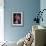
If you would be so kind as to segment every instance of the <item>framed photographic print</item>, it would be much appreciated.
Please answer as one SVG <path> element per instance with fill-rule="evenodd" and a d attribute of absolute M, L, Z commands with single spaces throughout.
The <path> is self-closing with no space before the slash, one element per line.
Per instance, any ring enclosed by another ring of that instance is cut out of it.
<path fill-rule="evenodd" d="M 17 26 L 23 26 L 23 12 L 12 12 L 12 25 Z"/>

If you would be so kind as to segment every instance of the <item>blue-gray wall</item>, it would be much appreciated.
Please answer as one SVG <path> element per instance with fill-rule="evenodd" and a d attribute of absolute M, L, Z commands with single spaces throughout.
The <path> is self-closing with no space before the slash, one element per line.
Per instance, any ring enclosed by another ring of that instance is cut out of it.
<path fill-rule="evenodd" d="M 4 22 L 5 30 L 4 28 L 5 33 L 4 31 L 5 39 L 5 40 L 10 41 L 17 41 L 21 38 L 23 37 L 31 30 L 32 26 L 32 21 L 35 16 L 36 18 L 36 14 L 35 14 L 38 10 L 39 12 L 40 6 L 40 0 L 4 0 Z M 24 26 L 22 27 L 13 27 L 11 23 L 12 22 L 11 18 L 12 20 L 12 12 L 16 12 L 14 11 L 20 11 L 24 12 Z"/>
<path fill-rule="evenodd" d="M 42 18 L 43 16 L 43 23 L 41 20 L 40 25 L 41 25 L 46 27 L 46 10 L 43 12 Z M 40 10 L 43 11 L 41 10 L 46 9 L 46 4 L 46 0 L 41 0 L 40 3 Z"/>

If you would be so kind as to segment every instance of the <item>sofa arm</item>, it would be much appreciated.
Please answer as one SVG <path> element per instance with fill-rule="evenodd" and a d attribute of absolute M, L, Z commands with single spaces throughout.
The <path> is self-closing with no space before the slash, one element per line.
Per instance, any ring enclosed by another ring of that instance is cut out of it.
<path fill-rule="evenodd" d="M 17 46 L 23 46 L 25 38 L 26 37 L 22 38 L 17 42 Z"/>

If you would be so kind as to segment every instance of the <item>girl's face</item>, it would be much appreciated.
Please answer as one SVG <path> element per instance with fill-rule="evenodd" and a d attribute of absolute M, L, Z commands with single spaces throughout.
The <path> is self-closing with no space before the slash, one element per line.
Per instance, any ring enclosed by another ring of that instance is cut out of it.
<path fill-rule="evenodd" d="M 17 20 L 21 20 L 21 17 L 18 15 L 16 15 L 15 18 Z"/>

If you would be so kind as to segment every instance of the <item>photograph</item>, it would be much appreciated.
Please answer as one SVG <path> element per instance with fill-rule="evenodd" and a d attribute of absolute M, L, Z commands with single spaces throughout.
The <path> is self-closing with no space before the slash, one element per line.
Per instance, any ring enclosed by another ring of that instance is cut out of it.
<path fill-rule="evenodd" d="M 23 24 L 23 12 L 13 12 L 12 15 L 12 25 L 18 26 L 22 26 Z"/>

